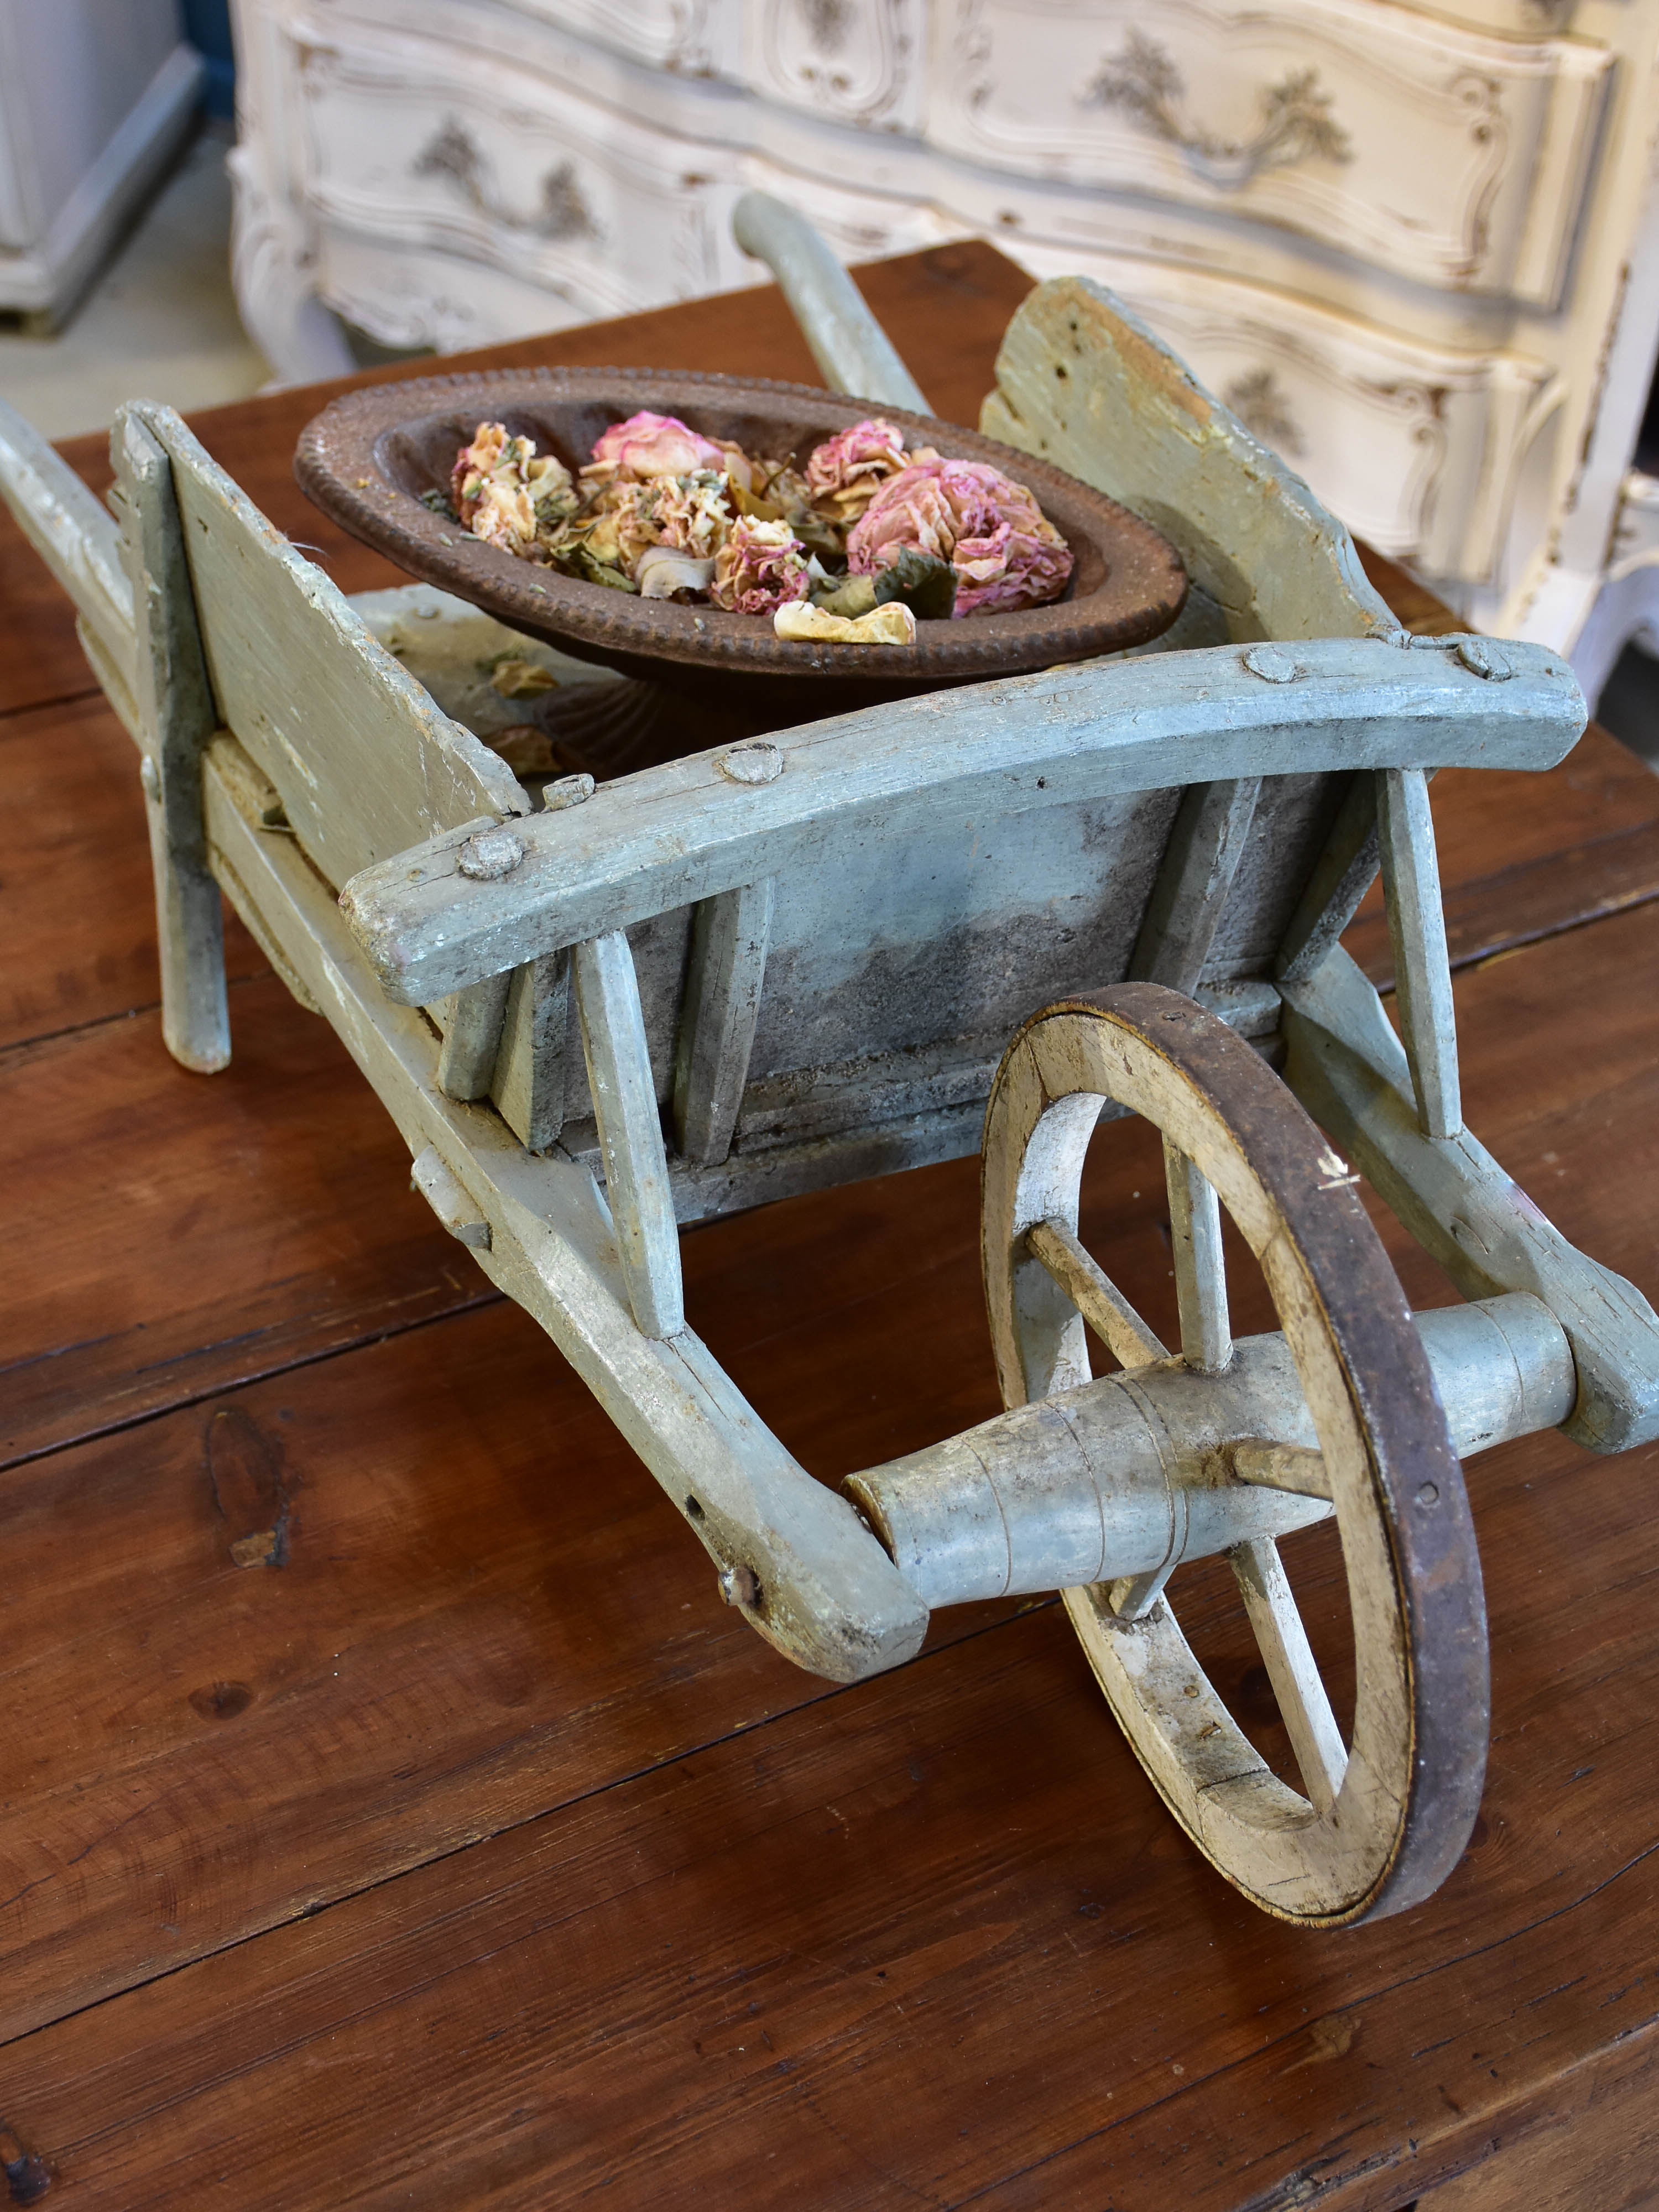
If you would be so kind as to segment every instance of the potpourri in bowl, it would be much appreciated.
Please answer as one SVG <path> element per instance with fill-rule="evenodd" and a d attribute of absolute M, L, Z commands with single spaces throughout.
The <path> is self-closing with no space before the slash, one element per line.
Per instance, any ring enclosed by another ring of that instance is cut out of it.
<path fill-rule="evenodd" d="M 854 642 L 914 644 L 915 625 L 864 621 L 879 605 L 896 600 L 919 618 L 947 618 L 1039 605 L 1060 598 L 1074 565 L 1071 550 L 1027 489 L 988 462 L 947 459 L 930 445 L 907 450 L 900 429 L 884 417 L 867 418 L 817 444 L 805 458 L 760 456 L 705 437 L 677 417 L 644 410 L 605 429 L 578 474 L 500 422 L 480 422 L 453 462 L 447 511 L 477 538 L 520 557 L 608 587 L 761 617 L 806 600 L 839 626 L 773 623 L 778 635 L 832 637 Z M 446 512 L 441 494 L 426 503 Z"/>
<path fill-rule="evenodd" d="M 1146 641 L 1174 621 L 1187 592 L 1180 556 L 1154 528 L 1091 488 L 1032 456 L 932 418 L 803 386 L 664 372 L 582 368 L 391 381 L 337 398 L 301 434 L 295 464 L 301 485 L 335 520 L 415 574 L 567 651 L 661 681 L 672 663 L 683 677 L 824 678 L 909 690 L 1018 673 Z"/>

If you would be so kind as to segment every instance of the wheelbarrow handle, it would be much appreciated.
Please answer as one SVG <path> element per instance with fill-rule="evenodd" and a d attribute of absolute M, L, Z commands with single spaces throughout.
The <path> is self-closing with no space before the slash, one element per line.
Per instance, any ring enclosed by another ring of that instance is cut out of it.
<path fill-rule="evenodd" d="M 803 216 L 772 195 L 750 190 L 738 201 L 733 215 L 733 234 L 739 247 L 770 267 L 830 389 L 924 414 L 931 413 L 927 401 L 828 242 Z"/>

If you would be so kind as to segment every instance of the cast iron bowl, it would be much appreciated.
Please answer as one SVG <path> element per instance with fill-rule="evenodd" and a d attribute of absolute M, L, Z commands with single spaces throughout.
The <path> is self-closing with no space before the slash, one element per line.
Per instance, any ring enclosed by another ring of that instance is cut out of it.
<path fill-rule="evenodd" d="M 1169 627 L 1181 610 L 1188 583 L 1178 554 L 1157 531 L 1100 493 L 1023 452 L 929 417 L 791 384 L 654 370 L 556 368 L 395 381 L 339 397 L 305 428 L 295 452 L 295 473 L 306 493 L 348 532 L 379 549 L 405 570 L 566 651 L 660 682 L 676 663 L 676 677 L 832 678 L 917 689 L 1019 673 L 1142 642 Z M 921 623 L 914 647 L 862 647 L 780 640 L 769 620 L 637 596 L 574 579 L 488 545 L 421 502 L 421 493 L 448 487 L 454 456 L 483 420 L 499 420 L 577 471 L 605 427 L 642 409 L 679 416 L 695 429 L 766 457 L 805 459 L 818 442 L 875 413 L 898 426 L 908 447 L 934 445 L 948 457 L 988 461 L 1030 490 L 1076 556 L 1064 598 L 1033 610 Z"/>

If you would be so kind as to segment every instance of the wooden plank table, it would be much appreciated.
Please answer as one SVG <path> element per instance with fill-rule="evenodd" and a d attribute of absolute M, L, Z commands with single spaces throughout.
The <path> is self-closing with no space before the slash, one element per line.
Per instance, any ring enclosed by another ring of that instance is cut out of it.
<path fill-rule="evenodd" d="M 131 746 L 92 688 L 66 611 L 10 527 L 0 533 L 0 784 L 14 834 L 0 870 L 9 951 L 0 1000 L 3 1167 L 5 1785 L 0 1808 L 0 2153 L 14 2199 L 106 2208 L 641 2205 L 1139 2209 L 1631 2207 L 1659 2203 L 1659 1773 L 1645 1726 L 1659 1686 L 1659 1449 L 1598 1462 L 1551 1432 L 1471 1464 L 1492 1627 L 1495 1728 L 1485 1807 L 1468 1858 L 1430 1905 L 1370 1929 L 1314 1936 L 1264 1919 L 1199 1861 L 1139 1774 L 1052 1601 L 951 1612 L 909 1669 L 844 1691 L 793 1672 L 719 1603 L 708 1564 L 544 1337 L 490 1290 L 410 1190 L 400 1142 L 327 1028 L 300 1010 L 233 928 L 233 1067 L 193 1078 L 161 1048 L 143 825 Z M 1445 773 L 1435 782 L 1470 1122 L 1574 1239 L 1659 1295 L 1659 780 L 1596 731 L 1549 776 Z M 975 1161 L 789 1202 L 685 1240 L 690 1316 L 787 1445 L 828 1480 L 996 1410 L 977 1271 Z M 963 245 L 861 271 L 870 299 L 942 413 L 971 422 L 1024 277 L 988 247 Z M 805 347 L 769 289 L 495 350 L 478 362 L 617 362 L 811 377 Z M 393 580 L 301 499 L 288 463 L 320 386 L 198 417 L 209 448 L 347 590 Z M 1173 1300 L 1156 1156 L 1127 1122 L 1099 1147 L 1087 1224 L 1154 1324 Z M 1219 1687 L 1273 1726 L 1255 1655 L 1201 1568 L 1182 1606 Z M 1436 1268 L 1382 1220 L 1413 1304 L 1450 1297 Z M 1340 1618 L 1332 1546 L 1302 1580 L 1316 1636 Z M 1378 579 L 1407 619 L 1443 627 L 1443 611 L 1383 563 Z M 1387 934 L 1368 909 L 1349 942 L 1380 976 Z M 108 472 L 88 440 L 69 449 L 91 482 Z"/>

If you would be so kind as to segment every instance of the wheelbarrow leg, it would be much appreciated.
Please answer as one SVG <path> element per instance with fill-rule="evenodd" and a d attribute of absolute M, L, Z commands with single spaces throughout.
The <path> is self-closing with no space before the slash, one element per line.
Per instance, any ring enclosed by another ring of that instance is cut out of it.
<path fill-rule="evenodd" d="M 126 546 L 134 593 L 137 638 L 135 696 L 155 891 L 164 1042 L 176 1060 L 198 1073 L 222 1069 L 230 1058 L 220 888 L 209 871 L 202 814 L 201 755 L 216 725 L 168 458 L 139 417 L 123 409 L 112 435 L 112 454 L 126 520 Z"/>
<path fill-rule="evenodd" d="M 1286 1082 L 1310 1112 L 1468 1298 L 1483 1299 L 1504 1291 L 1529 1291 L 1547 1304 L 1569 1337 L 1577 1371 L 1577 1400 L 1564 1432 L 1598 1452 L 1620 1451 L 1659 1437 L 1659 1317 L 1634 1286 L 1571 1246 L 1467 1129 L 1443 1138 L 1425 1132 L 1414 1102 L 1412 1069 L 1373 987 L 1348 954 L 1338 946 L 1304 981 L 1283 981 Z"/>

